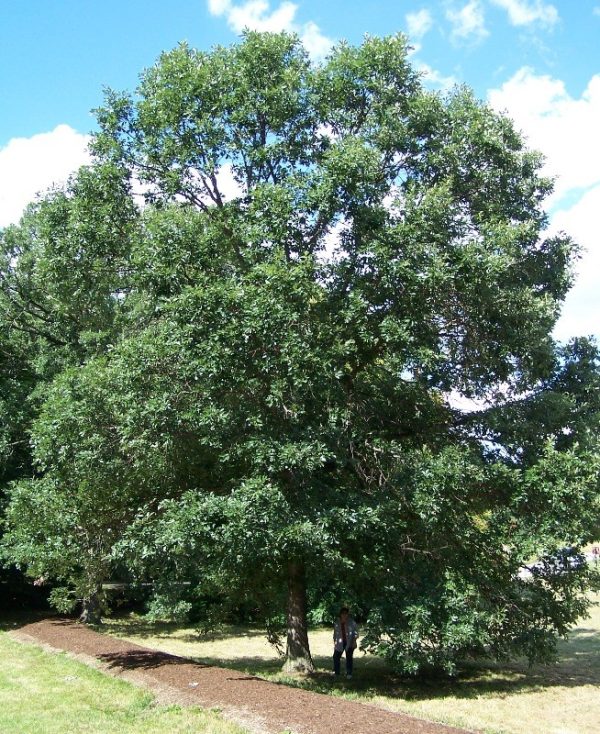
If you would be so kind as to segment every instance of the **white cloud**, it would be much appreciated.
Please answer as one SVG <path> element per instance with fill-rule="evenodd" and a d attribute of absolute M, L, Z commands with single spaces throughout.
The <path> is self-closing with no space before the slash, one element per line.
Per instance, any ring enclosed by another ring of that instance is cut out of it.
<path fill-rule="evenodd" d="M 226 14 L 228 24 L 237 34 L 247 28 L 258 31 L 269 32 L 277 32 L 291 27 L 298 8 L 294 3 L 284 2 L 271 12 L 269 2 L 265 0 L 250 0 L 240 5 L 231 3 L 223 4 L 219 14 Z"/>
<path fill-rule="evenodd" d="M 469 2 L 460 9 L 448 8 L 446 11 L 446 17 L 450 22 L 452 26 L 452 32 L 451 36 L 454 42 L 472 41 L 478 42 L 485 38 L 489 33 L 485 26 L 485 21 L 483 9 L 480 0 L 469 0 Z"/>
<path fill-rule="evenodd" d="M 431 13 L 427 8 L 423 8 L 416 12 L 407 14 L 406 19 L 408 34 L 411 39 L 420 39 L 431 29 L 433 22 Z"/>
<path fill-rule="evenodd" d="M 538 22 L 546 26 L 551 26 L 557 23 L 559 19 L 559 15 L 555 6 L 550 4 L 544 3 L 543 0 L 491 0 L 493 4 L 497 5 L 507 11 L 510 23 L 515 26 L 520 26 L 529 25 Z"/>
<path fill-rule="evenodd" d="M 424 75 L 422 79 L 424 83 L 445 91 L 450 89 L 457 84 L 457 79 L 452 75 L 446 76 L 426 63 L 422 62 L 415 62 L 415 69 Z"/>
<path fill-rule="evenodd" d="M 600 337 L 600 282 L 600 240 L 597 222 L 600 209 L 600 147 L 597 143 L 597 132 L 600 115 L 600 74 L 592 77 L 580 97 L 576 98 L 569 94 L 563 81 L 546 75 L 536 75 L 530 68 L 522 68 L 500 88 L 488 92 L 488 100 L 497 109 L 507 111 L 527 137 L 528 144 L 542 152 L 547 157 L 543 173 L 557 177 L 555 192 L 546 205 L 552 214 L 550 232 L 565 231 L 585 249 L 577 266 L 577 279 L 564 304 L 562 315 L 555 330 L 555 337 L 564 340 L 575 335 L 595 334 Z"/>
<path fill-rule="evenodd" d="M 13 138 L 4 148 L 0 149 L 0 228 L 18 221 L 25 207 L 37 194 L 49 188 L 54 184 L 63 183 L 74 170 L 91 161 L 87 148 L 90 136 L 80 134 L 66 124 L 58 125 L 52 132 L 38 134 L 28 138 Z"/>
<path fill-rule="evenodd" d="M 315 60 L 323 59 L 329 52 L 334 43 L 333 40 L 323 34 L 317 25 L 314 22 L 310 21 L 301 28 L 301 40 L 309 54 Z"/>
<path fill-rule="evenodd" d="M 208 5 L 210 13 L 217 16 L 222 14 L 226 12 L 228 8 L 231 4 L 230 0 L 208 0 Z"/>
<path fill-rule="evenodd" d="M 308 52 L 315 59 L 321 59 L 327 54 L 333 44 L 332 40 L 323 34 L 317 24 L 311 21 L 304 24 L 300 24 L 296 22 L 297 5 L 286 0 L 272 10 L 269 0 L 246 0 L 236 4 L 230 0 L 208 0 L 208 6 L 210 13 L 216 16 L 224 16 L 229 27 L 236 33 L 240 33 L 245 29 L 274 32 L 286 31 L 298 33 Z"/>
<path fill-rule="evenodd" d="M 244 190 L 236 180 L 232 168 L 231 164 L 228 163 L 221 166 L 216 175 L 218 188 L 222 198 L 226 203 L 244 195 Z"/>
<path fill-rule="evenodd" d="M 563 307 L 562 315 L 555 329 L 555 335 L 558 339 L 565 340 L 576 335 L 586 336 L 592 334 L 600 338 L 600 289 L 599 285 L 600 263 L 600 237 L 598 233 L 598 213 L 600 209 L 600 184 L 586 192 L 576 204 L 568 209 L 557 212 L 553 217 L 551 231 L 566 231 L 584 250 L 581 259 L 577 265 L 575 286 L 568 294 Z"/>
<path fill-rule="evenodd" d="M 546 157 L 544 174 L 558 176 L 553 196 L 547 206 L 557 205 L 562 197 L 571 192 L 584 190 L 600 182 L 600 147 L 597 141 L 600 112 L 600 74 L 593 75 L 580 98 L 574 98 L 567 92 L 564 82 L 545 75 L 536 75 L 531 69 L 524 67 L 498 89 L 488 91 L 488 101 L 497 109 L 507 111 L 527 137 L 530 146 L 541 151 Z"/>

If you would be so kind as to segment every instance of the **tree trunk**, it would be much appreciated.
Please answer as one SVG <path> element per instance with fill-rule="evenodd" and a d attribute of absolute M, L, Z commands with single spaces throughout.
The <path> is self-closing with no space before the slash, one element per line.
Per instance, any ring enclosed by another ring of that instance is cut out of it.
<path fill-rule="evenodd" d="M 294 673 L 314 673 L 314 666 L 309 647 L 307 623 L 307 607 L 305 569 L 301 563 L 291 562 L 288 567 L 287 644 L 284 671 Z"/>
<path fill-rule="evenodd" d="M 82 601 L 82 611 L 79 618 L 79 621 L 86 624 L 99 624 L 101 620 L 100 589 L 86 593 Z"/>

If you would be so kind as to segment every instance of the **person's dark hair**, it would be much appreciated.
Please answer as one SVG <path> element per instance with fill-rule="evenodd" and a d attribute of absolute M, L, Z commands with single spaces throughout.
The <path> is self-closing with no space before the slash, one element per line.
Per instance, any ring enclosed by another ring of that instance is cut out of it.
<path fill-rule="evenodd" d="M 349 608 L 347 607 L 342 607 L 339 612 L 340 617 L 343 613 L 349 614 Z"/>

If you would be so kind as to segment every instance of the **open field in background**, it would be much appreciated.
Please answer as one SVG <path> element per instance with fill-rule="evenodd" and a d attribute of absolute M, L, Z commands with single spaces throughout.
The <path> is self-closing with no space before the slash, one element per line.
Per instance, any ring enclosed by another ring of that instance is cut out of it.
<path fill-rule="evenodd" d="M 308 678 L 291 678 L 280 672 L 281 662 L 261 631 L 230 627 L 216 634 L 200 636 L 195 630 L 164 624 L 150 624 L 136 617 L 107 621 L 102 630 L 137 643 L 211 664 L 227 666 L 276 681 L 366 702 L 429 719 L 496 734 L 597 734 L 600 717 L 600 606 L 595 606 L 589 619 L 582 621 L 567 641 L 560 643 L 560 662 L 554 666 L 537 666 L 531 669 L 525 664 L 495 665 L 467 665 L 457 681 L 436 680 L 426 683 L 398 679 L 379 659 L 359 653 L 355 655 L 355 675 L 352 681 L 336 681 L 330 676 L 332 642 L 330 629 L 312 630 L 310 637 L 311 647 L 318 670 L 315 676 Z M 600 602 L 600 594 L 594 600 Z"/>
<path fill-rule="evenodd" d="M 217 713 L 196 708 L 182 708 L 175 706 L 159 706 L 155 704 L 153 695 L 124 681 L 114 679 L 63 654 L 49 653 L 34 645 L 23 644 L 10 639 L 4 632 L 0 632 L 0 733 L 5 734 L 238 734 L 246 734 L 244 730 L 222 719 Z"/>

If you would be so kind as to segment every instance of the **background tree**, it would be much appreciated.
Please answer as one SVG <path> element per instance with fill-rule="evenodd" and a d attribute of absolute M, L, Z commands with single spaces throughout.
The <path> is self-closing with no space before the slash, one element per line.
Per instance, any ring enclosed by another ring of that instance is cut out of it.
<path fill-rule="evenodd" d="M 35 385 L 35 378 L 29 365 L 27 345 L 20 335 L 3 330 L 0 336 L 0 524 L 7 501 L 6 490 L 10 482 L 31 474 L 31 459 L 28 441 L 25 432 L 30 422 L 30 413 L 27 402 L 27 396 Z M 12 567 L 4 568 L 0 567 L 0 582 L 2 589 L 0 596 L 0 604 L 7 604 L 11 606 L 31 595 L 27 593 L 26 587 L 20 574 Z"/>
<path fill-rule="evenodd" d="M 0 489 L 3 498 L 11 483 L 20 480 L 25 482 L 13 497 L 9 518 L 17 514 L 21 541 L 36 548 L 35 554 L 26 554 L 30 575 L 47 579 L 64 577 L 66 566 L 75 559 L 80 569 L 83 556 L 76 557 L 79 549 L 68 539 L 67 524 L 72 523 L 71 532 L 75 533 L 75 497 L 58 485 L 59 478 L 49 476 L 50 462 L 40 455 L 30 435 L 32 427 L 47 401 L 61 412 L 65 404 L 47 394 L 52 380 L 107 350 L 122 329 L 121 315 L 129 274 L 127 260 L 130 251 L 129 238 L 137 216 L 126 173 L 109 166 L 96 166 L 79 170 L 64 188 L 51 191 L 30 205 L 18 226 L 11 226 L 0 232 L 0 322 L 1 326 L 0 397 Z M 24 566 L 26 562 L 21 542 L 19 552 L 11 553 L 12 560 Z M 47 432 L 57 416 L 52 416 L 41 430 Z M 75 430 L 69 435 L 72 440 L 80 436 Z M 67 508 L 69 496 L 72 503 L 71 513 Z M 32 479 L 31 491 L 24 489 Z"/>
<path fill-rule="evenodd" d="M 586 609 L 585 591 L 596 583 L 589 568 L 519 579 L 518 570 L 535 555 L 590 541 L 597 526 L 598 356 L 594 345 L 584 340 L 559 348 L 550 336 L 567 288 L 576 248 L 567 236 L 546 237 L 542 203 L 552 184 L 540 176 L 540 157 L 528 151 L 511 123 L 459 88 L 445 96 L 424 91 L 408 62 L 405 38 L 366 39 L 359 48 L 340 43 L 323 64 L 313 67 L 297 38 L 288 35 L 247 33 L 240 44 L 203 53 L 180 45 L 143 74 L 136 96 L 109 93 L 93 148 L 99 169 L 120 178 L 124 198 L 107 198 L 129 213 L 129 180 L 143 183 L 147 206 L 112 240 L 127 268 L 110 266 L 106 290 L 119 317 L 112 341 L 96 340 L 111 378 L 111 412 L 122 462 L 137 469 L 117 488 L 136 510 L 111 541 L 113 557 L 126 556 L 132 567 L 176 591 L 175 581 L 193 578 L 201 591 L 237 602 L 253 595 L 264 619 L 273 619 L 287 597 L 287 665 L 312 670 L 307 631 L 307 597 L 318 588 L 336 588 L 366 616 L 364 645 L 411 672 L 431 666 L 451 671 L 460 656 L 528 654 L 531 660 L 551 656 L 554 642 Z M 48 453 L 75 457 L 98 428 L 81 420 L 82 434 L 51 430 Z M 84 478 L 113 454 L 106 436 L 75 484 L 88 497 Z M 59 460 L 41 471 L 45 483 L 61 475 Z M 49 401 L 38 431 L 60 406 Z M 82 356 L 82 375 L 96 356 Z M 18 531 L 20 513 L 12 513 L 13 533 Z"/>

